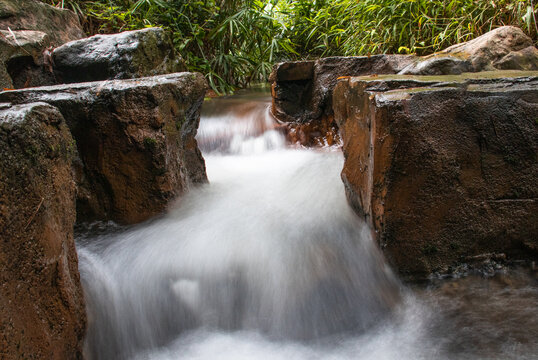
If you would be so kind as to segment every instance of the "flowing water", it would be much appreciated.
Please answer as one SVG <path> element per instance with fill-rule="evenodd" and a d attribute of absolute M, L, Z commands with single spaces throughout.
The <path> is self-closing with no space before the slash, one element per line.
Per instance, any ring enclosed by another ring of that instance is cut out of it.
<path fill-rule="evenodd" d="M 88 359 L 388 359 L 538 358 L 538 291 L 536 274 L 526 270 L 514 270 L 488 278 L 473 275 L 462 279 L 441 280 L 410 287 L 403 286 L 385 263 L 373 241 L 369 230 L 349 208 L 339 174 L 343 165 L 342 152 L 336 148 L 311 150 L 286 147 L 284 138 L 268 111 L 269 99 L 266 94 L 252 94 L 208 101 L 205 105 L 197 139 L 205 157 L 210 184 L 194 190 L 175 204 L 161 217 L 134 227 L 120 227 L 113 224 L 92 224 L 77 233 L 80 268 L 87 304 L 89 323 L 85 352 Z"/>

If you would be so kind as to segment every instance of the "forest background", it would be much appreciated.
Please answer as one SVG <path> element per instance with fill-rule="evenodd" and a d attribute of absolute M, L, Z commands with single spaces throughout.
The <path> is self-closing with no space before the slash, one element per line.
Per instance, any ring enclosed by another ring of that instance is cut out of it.
<path fill-rule="evenodd" d="M 502 25 L 517 25 L 537 43 L 538 27 L 536 20 L 537 0 L 343 0 L 110 0 L 41 0 L 52 5 L 73 10 L 79 16 L 87 34 L 110 33 L 156 26 L 171 30 L 175 47 L 184 59 L 189 70 L 204 73 L 211 87 L 218 93 L 229 93 L 255 82 L 266 80 L 274 63 L 281 61 L 300 60 L 331 56 L 349 56 L 392 53 L 425 55 L 473 38 Z"/>

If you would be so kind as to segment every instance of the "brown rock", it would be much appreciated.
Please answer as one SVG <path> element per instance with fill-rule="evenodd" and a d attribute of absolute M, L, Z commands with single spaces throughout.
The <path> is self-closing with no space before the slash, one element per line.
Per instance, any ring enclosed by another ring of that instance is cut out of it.
<path fill-rule="evenodd" d="M 538 72 L 524 73 L 518 72 L 486 73 L 444 77 L 423 77 L 396 76 L 352 78 L 340 81 L 333 94 L 335 117 L 341 132 L 345 162 L 342 174 L 348 198 L 354 209 L 372 225 L 381 246 L 392 264 L 403 274 L 422 275 L 445 268 L 462 258 L 485 253 L 504 253 L 508 256 L 537 256 L 532 249 L 538 242 L 538 189 L 535 185 L 538 180 L 538 131 L 536 125 L 538 110 Z"/>
<path fill-rule="evenodd" d="M 518 51 L 512 51 L 502 58 L 494 63 L 494 67 L 498 69 L 502 69 L 506 70 L 510 69 L 531 70 L 538 70 L 538 50 L 535 46 L 530 46 Z"/>
<path fill-rule="evenodd" d="M 0 110 L 0 269 L 0 359 L 80 359 L 86 320 L 82 290 L 79 277 L 77 256 L 73 236 L 73 227 L 75 220 L 75 183 L 71 165 L 76 152 L 73 140 L 62 116 L 57 109 L 43 103 L 9 107 L 4 105 Z"/>
<path fill-rule="evenodd" d="M 134 80 L 120 80 L 38 88 L 0 93 L 0 101 L 18 103 L 41 101 L 54 105 L 62 112 L 75 139 L 82 162 L 78 176 L 78 220 L 109 219 L 122 223 L 137 223 L 163 212 L 171 200 L 182 194 L 193 185 L 207 182 L 205 164 L 197 145 L 195 138 L 199 121 L 199 111 L 207 86 L 203 75 L 195 73 L 178 73 Z"/>
<path fill-rule="evenodd" d="M 293 142 L 298 142 L 304 145 L 312 145 L 338 142 L 337 127 L 333 120 L 332 103 L 332 91 L 339 77 L 378 74 L 394 74 L 401 70 L 413 60 L 414 56 L 390 55 L 378 55 L 367 57 L 333 57 L 320 59 L 315 61 L 293 62 L 281 63 L 274 66 L 270 79 L 272 83 L 272 94 L 273 98 L 272 113 L 278 120 L 285 123 L 288 128 L 288 138 Z"/>
<path fill-rule="evenodd" d="M 57 84 L 54 74 L 44 66 L 45 55 L 48 47 L 58 46 L 66 42 L 82 38 L 84 34 L 77 16 L 73 12 L 53 7 L 36 0 L 0 0 L 0 88 L 22 88 Z"/>
<path fill-rule="evenodd" d="M 308 80 L 312 80 L 314 76 L 314 69 L 315 61 L 297 61 L 295 62 L 286 62 L 280 63 L 275 65 L 273 70 L 269 78 L 269 82 L 282 81 L 289 81 Z"/>
<path fill-rule="evenodd" d="M 77 15 L 70 10 L 57 8 L 46 4 L 37 0 L 0 0 L 0 30 L 6 30 L 11 29 L 12 31 L 19 30 L 32 30 L 44 32 L 49 36 L 51 45 L 55 47 L 70 41 L 85 37 Z"/>
<path fill-rule="evenodd" d="M 534 47 L 532 39 L 526 35 L 521 29 L 513 26 L 502 26 L 470 41 L 454 45 L 442 51 L 419 59 L 402 70 L 400 74 L 426 75 L 459 74 L 463 72 L 475 72 L 499 69 L 510 70 L 538 70 L 538 50 Z"/>
<path fill-rule="evenodd" d="M 8 31 L 0 30 L 0 87 L 12 89 L 46 85 L 51 85 L 55 83 L 54 75 L 50 72 L 43 68 L 43 54 L 50 42 L 48 35 L 44 32 L 27 30 L 13 31 Z"/>

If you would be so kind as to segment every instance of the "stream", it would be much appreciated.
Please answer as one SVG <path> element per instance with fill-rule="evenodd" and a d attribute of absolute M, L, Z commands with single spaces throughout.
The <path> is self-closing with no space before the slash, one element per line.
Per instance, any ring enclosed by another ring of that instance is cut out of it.
<path fill-rule="evenodd" d="M 235 96 L 205 101 L 197 139 L 205 159 L 210 184 L 195 189 L 172 205 L 163 216 L 135 226 L 123 227 L 110 223 L 87 224 L 76 231 L 79 266 L 86 298 L 89 326 L 84 350 L 87 359 L 284 359 L 538 359 L 538 273 L 526 267 L 498 268 L 488 276 L 472 272 L 466 276 L 404 285 L 386 263 L 367 227 L 348 205 L 340 175 L 343 165 L 343 155 L 339 148 L 307 149 L 288 146 L 283 135 L 269 113 L 270 98 L 266 92 L 249 92 Z"/>

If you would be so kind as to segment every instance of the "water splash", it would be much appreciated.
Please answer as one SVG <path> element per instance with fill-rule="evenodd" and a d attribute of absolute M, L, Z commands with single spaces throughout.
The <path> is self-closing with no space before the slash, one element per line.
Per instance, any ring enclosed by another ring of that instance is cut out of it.
<path fill-rule="evenodd" d="M 78 235 L 79 264 L 87 303 L 89 325 L 84 352 L 87 359 L 286 359 L 417 359 L 486 358 L 531 358 L 538 349 L 536 337 L 496 340 L 497 347 L 488 343 L 485 349 L 468 348 L 456 324 L 463 319 L 451 320 L 452 314 L 464 313 L 466 318 L 473 317 L 459 305 L 454 308 L 455 295 L 445 298 L 431 291 L 421 290 L 422 301 L 400 285 L 374 244 L 369 230 L 348 207 L 339 175 L 343 164 L 342 152 L 322 150 L 294 150 L 286 148 L 284 136 L 268 112 L 269 98 L 257 98 L 214 100 L 205 104 L 198 139 L 205 155 L 210 185 L 194 190 L 175 204 L 165 216 L 134 227 L 124 228 L 109 224 Z M 520 325 L 526 322 L 531 332 L 538 328 L 531 320 L 538 309 L 538 287 L 522 292 L 531 300 L 514 309 Z M 475 317 L 464 333 L 494 334 L 500 331 L 482 319 Z M 499 326 L 501 335 L 512 332 Z M 461 297 L 475 296 L 474 291 Z M 501 289 L 500 299 L 507 298 Z M 474 338 L 471 345 L 481 343 Z"/>
<path fill-rule="evenodd" d="M 228 154 L 256 154 L 275 149 L 283 149 L 286 144 L 282 131 L 270 112 L 270 98 L 266 96 L 259 96 L 254 98 L 250 97 L 248 102 L 244 98 L 216 99 L 211 100 L 204 105 L 203 120 L 200 124 L 197 137 L 200 148 L 205 154 L 213 153 Z"/>
<path fill-rule="evenodd" d="M 258 331 L 274 339 L 312 340 L 347 331 L 363 331 L 382 319 L 399 300 L 398 284 L 370 239 L 370 234 L 348 207 L 338 174 L 342 164 L 341 154 L 280 150 L 254 156 L 210 156 L 206 158 L 211 184 L 190 194 L 164 218 L 109 237 L 105 236 L 80 249 L 81 271 L 89 300 L 90 318 L 96 329 L 90 329 L 89 343 L 99 359 L 122 354 L 131 355 L 140 349 L 163 345 L 185 331 L 200 328 L 217 329 L 229 331 L 244 330 Z"/>

